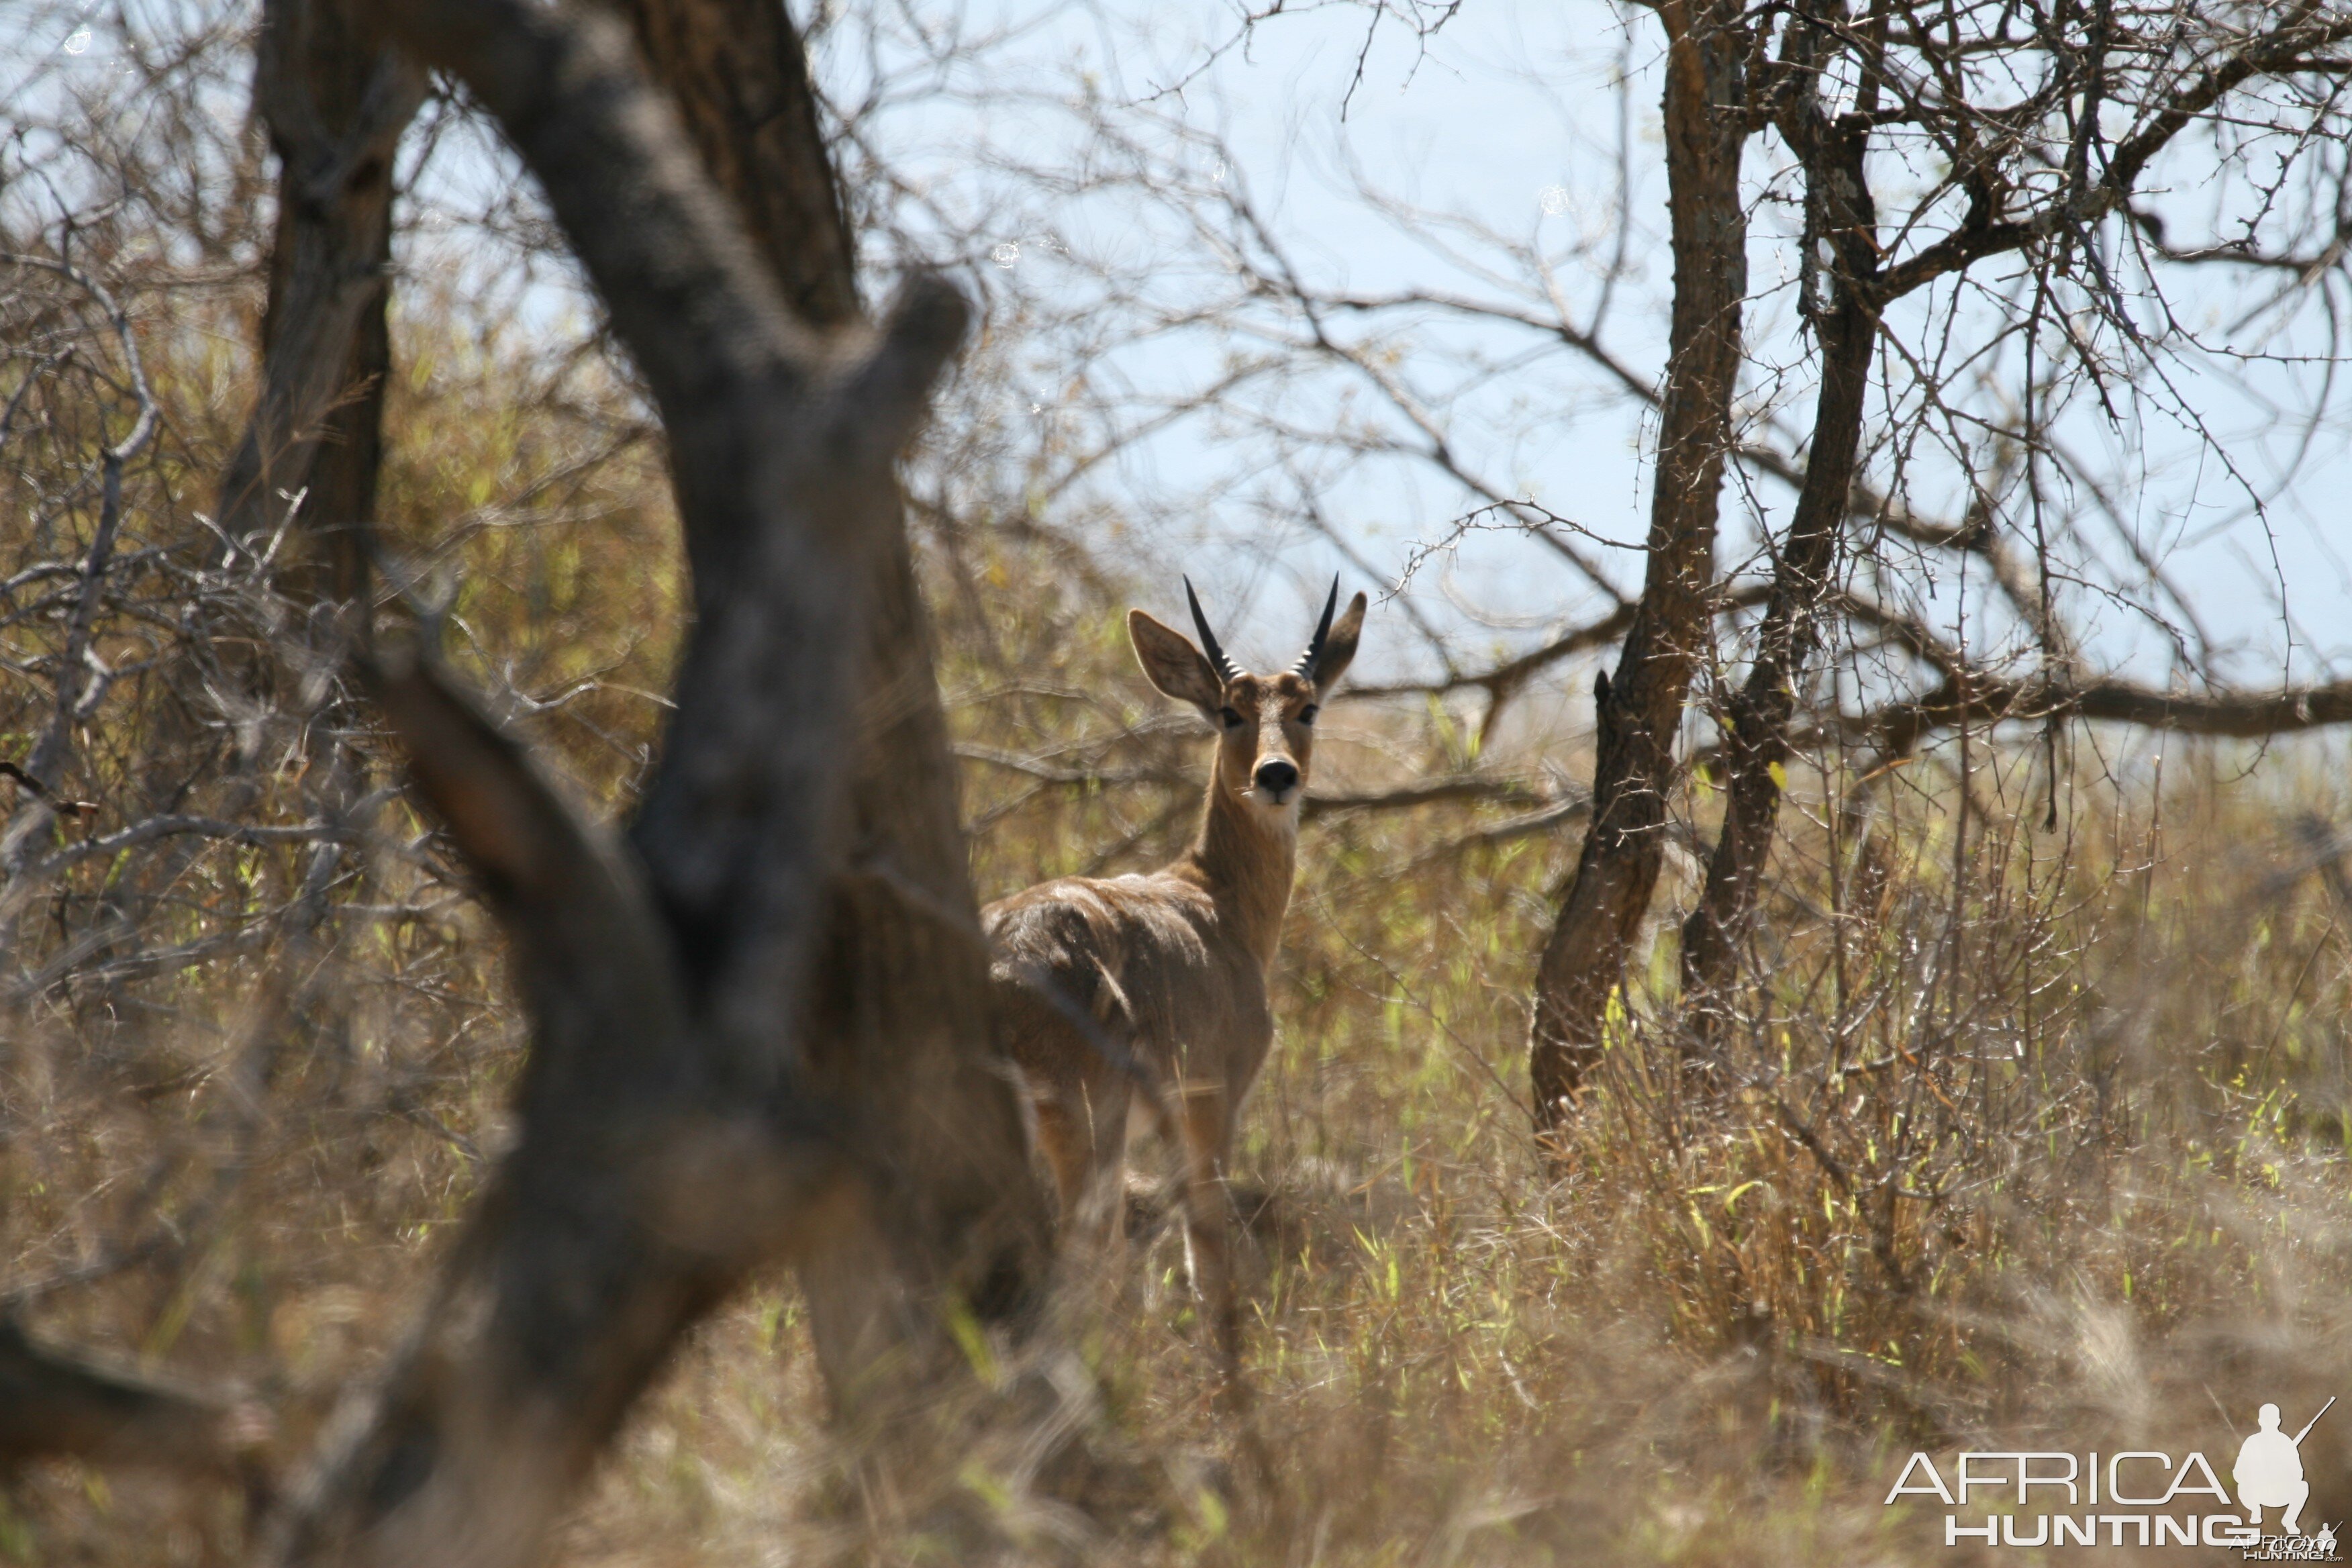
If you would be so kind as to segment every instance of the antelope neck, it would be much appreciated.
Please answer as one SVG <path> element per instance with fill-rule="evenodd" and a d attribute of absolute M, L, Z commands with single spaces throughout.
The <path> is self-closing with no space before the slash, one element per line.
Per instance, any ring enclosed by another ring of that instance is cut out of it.
<path fill-rule="evenodd" d="M 1276 815 L 1239 795 L 1224 783 L 1222 766 L 1213 765 L 1200 832 L 1183 862 L 1233 921 L 1239 938 L 1266 969 L 1272 965 L 1294 879 L 1297 845 L 1297 803 Z"/>

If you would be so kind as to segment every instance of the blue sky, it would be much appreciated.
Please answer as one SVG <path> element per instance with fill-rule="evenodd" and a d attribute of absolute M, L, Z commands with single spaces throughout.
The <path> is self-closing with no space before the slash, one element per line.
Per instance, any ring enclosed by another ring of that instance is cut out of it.
<path fill-rule="evenodd" d="M 988 149 L 1035 166 L 1077 145 L 1067 120 L 1034 103 L 1082 79 L 1113 109 L 1153 124 L 1204 195 L 1245 187 L 1289 262 L 1324 287 L 1370 293 L 1421 288 L 1503 300 L 1526 280 L 1495 275 L 1497 244 L 1519 243 L 1549 260 L 1573 317 L 1589 318 L 1622 222 L 1626 262 L 1608 320 L 1608 346 L 1645 378 L 1661 365 L 1667 279 L 1654 22 L 1641 13 L 1603 4 L 1470 5 L 1425 39 L 1391 20 L 1366 37 L 1370 14 L 1354 5 L 1315 6 L 1258 25 L 1240 46 L 1237 16 L 1226 6 L 1057 8 L 952 93 L 880 118 L 902 158 L 941 190 L 987 187 Z M 2345 655 L 2352 588 L 2336 510 L 2351 480 L 2343 394 L 2324 388 L 2325 364 L 2251 363 L 2193 354 L 2168 357 L 2148 399 L 2079 405 L 2057 428 L 2103 483 L 2116 512 L 2058 586 L 2095 659 L 2162 684 L 2171 666 L 2167 644 L 2103 592 L 2135 548 L 2175 575 L 2227 674 L 2252 684 L 2315 678 Z M 1482 473 L 1622 546 L 1639 539 L 1646 515 L 1648 471 L 1640 421 L 1597 370 L 1569 356 L 1518 361 L 1466 389 L 1446 356 L 1524 354 L 1528 337 L 1449 323 L 1399 335 L 1401 376 L 1432 389 L 1450 442 Z M 1117 472 L 1136 507 L 1182 512 L 1171 552 L 1247 601 L 1262 586 L 1303 603 L 1336 559 L 1244 474 L 1267 462 L 1264 444 L 1202 418 L 1146 441 Z M 1485 610 L 1500 626 L 1469 634 L 1505 647 L 1574 605 L 1580 586 L 1554 558 L 1507 535 L 1478 535 L 1461 549 L 1450 602 L 1431 566 L 1415 582 L 1430 617 L 1460 631 Z M 1413 465 L 1367 460 L 1314 466 L 1317 504 L 1390 575 L 1465 509 L 1460 495 Z M 1003 234 L 1024 290 L 1084 289 L 1055 253 L 1057 241 L 1090 254 L 1136 250 L 1166 232 L 1118 201 L 1023 202 Z M 1794 325 L 1785 218 L 1769 201 L 1757 208 L 1749 336 L 1755 359 L 1777 379 L 1777 407 L 1800 426 L 1810 403 L 1810 365 Z M 1158 389 L 1206 382 L 1225 339 L 1207 332 L 1156 336 L 1121 357 L 1129 385 Z M 2211 221 L 2216 153 L 2185 142 L 2154 181 L 2154 198 L 2174 217 Z M 2207 268 L 2166 285 L 2178 318 L 2208 331 L 2243 313 L 2242 277 Z M 1753 545 L 1753 524 L 1784 525 L 1790 496 L 1766 481 L 1731 495 L 1727 561 Z M 1957 471 L 1920 463 L 1912 499 L 1923 510 L 1955 515 L 1966 500 Z M 2315 300 L 2262 346 L 2292 356 L 2326 353 Z M 1925 612 L 1950 619 L 1965 613 L 1965 586 L 1950 570 L 1917 584 Z M 1293 389 L 1284 405 L 1303 419 L 1332 419 L 1341 391 L 1334 380 Z M 1214 297 L 1189 255 L 1171 263 L 1166 289 Z M 1058 366 L 1046 363 L 1020 395 L 1050 412 Z M 858 78 L 863 63 L 845 47 L 824 62 L 837 91 Z M 1185 132 L 1215 140 L 1223 169 L 1176 148 Z M 1639 559 L 1596 542 L 1593 552 L 1630 584 Z M 2213 441 L 2192 438 L 2168 405 L 2206 416 Z M 1759 191 L 1772 174 L 1772 150 L 1760 142 L 1749 172 Z M 1874 179 L 1898 198 L 1908 174 L 1891 162 Z M 1633 171 L 1621 214 L 1615 161 L 1622 143 Z M 1367 190 L 1418 215 L 1408 221 L 1366 199 Z M 1612 89 L 1620 70 L 1633 79 L 1629 102 Z"/>
<path fill-rule="evenodd" d="M 889 84 L 859 128 L 909 185 L 890 209 L 920 249 L 956 231 L 968 278 L 990 293 L 1012 378 L 998 416 L 1081 444 L 1122 431 L 1118 455 L 1051 500 L 1155 570 L 1189 570 L 1223 606 L 1244 657 L 1279 658 L 1331 571 L 1391 584 L 1471 503 L 1428 463 L 1353 449 L 1335 433 L 1411 434 L 1359 371 L 1288 361 L 1182 419 L 1150 421 L 1156 403 L 1188 398 L 1297 324 L 1233 292 L 1219 247 L 1234 231 L 1223 198 L 1245 192 L 1264 229 L 1255 259 L 1278 255 L 1318 289 L 1370 294 L 1423 289 L 1543 310 L 1537 262 L 1572 319 L 1588 322 L 1606 298 L 1605 344 L 1641 380 L 1657 376 L 1669 280 L 1656 113 L 1658 33 L 1644 13 L 1593 0 L 1468 5 L 1429 37 L 1349 3 L 1310 5 L 1244 30 L 1229 5 L 985 2 L 913 8 L 913 22 L 870 36 L 841 20 L 818 30 L 820 79 L 842 103 Z M 2058 428 L 2107 484 L 2115 516 L 2059 591 L 2094 660 L 2160 684 L 2171 671 L 2167 642 L 2105 593 L 2133 547 L 2173 574 L 2231 677 L 2255 685 L 2319 677 L 2352 650 L 2352 572 L 2337 516 L 2352 484 L 2345 401 L 2325 363 L 2234 363 L 2186 356 L 2166 362 L 2171 389 L 2152 401 L 2079 405 Z M 1525 331 L 1446 319 L 1336 324 L 1416 399 L 1463 465 L 1504 494 L 1533 500 L 1571 521 L 1582 552 L 1623 586 L 1637 582 L 1650 478 L 1641 416 L 1601 371 Z M 1601 606 L 1563 559 L 1506 529 L 1472 532 L 1414 574 L 1410 608 L 1471 667 Z M 1784 209 L 1767 198 L 1756 206 L 1749 337 L 1764 405 L 1801 426 L 1811 385 L 1806 346 L 1796 332 Z M 107 71 L 103 32 L 72 50 L 87 1 L 0 3 L 0 57 Z M 496 153 L 454 136 L 419 184 L 420 205 L 478 204 L 514 177 Z M 1727 494 L 1727 563 L 1786 521 L 1790 495 L 1759 480 Z M 2169 300 L 2183 321 L 2210 330 L 2244 313 L 2242 278 L 2208 268 L 2177 285 Z M 494 308 L 551 332 L 576 330 L 583 310 L 544 268 Z M 2161 173 L 2169 211 L 2230 198 L 2214 155 L 2190 148 Z M 1922 613 L 1956 625 L 1981 591 L 1944 561 L 1906 582 Z M 1965 500 L 1958 471 L 1923 458 L 1913 472 L 1915 505 L 1952 516 Z M 1431 668 L 1432 647 L 1403 636 L 1368 645 L 1367 677 Z M 2308 356 L 2326 349 L 2315 294 L 2266 346 Z M 1122 143 L 1124 186 L 1089 184 L 1104 126 Z M 969 41 L 934 68 L 913 43 L 915 25 Z M 2208 413 L 2216 441 L 2193 440 L 2163 410 L 2173 400 Z M 417 267 L 454 265 L 429 235 L 409 256 Z M 1774 157 L 1759 141 L 1750 183 L 1769 195 Z M 1311 510 L 1349 544 L 1349 561 L 1307 521 Z M 1898 197 L 1908 173 L 1890 163 L 1881 183 Z M 1194 309 L 1212 318 L 1171 329 L 1165 318 Z M 1092 123 L 1070 106 L 1091 94 Z"/>

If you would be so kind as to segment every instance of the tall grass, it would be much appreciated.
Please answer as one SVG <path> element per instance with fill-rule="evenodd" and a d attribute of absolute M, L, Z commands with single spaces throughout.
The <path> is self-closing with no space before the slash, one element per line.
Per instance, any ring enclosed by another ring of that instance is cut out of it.
<path fill-rule="evenodd" d="M 1040 1553 L 1108 1563 L 1946 1562 L 1939 1517 L 1881 1503 L 1904 1454 L 1972 1447 L 2229 1451 L 2261 1399 L 2349 1388 L 2346 1024 L 2352 952 L 2319 822 L 2339 810 L 2329 741 L 2268 755 L 2084 736 L 2047 832 L 2037 758 L 1979 736 L 1884 777 L 1801 769 L 1733 1029 L 1707 1050 L 1676 1016 L 1670 918 L 1612 1009 L 1609 1051 L 1570 1131 L 1549 1151 L 1532 1142 L 1520 1057 L 1529 973 L 1576 831 L 1507 835 L 1505 807 L 1333 815 L 1311 823 L 1279 974 L 1277 1048 L 1250 1103 L 1236 1167 L 1251 1232 L 1250 1370 L 1279 1506 L 1231 1506 L 1233 1446 L 1169 1229 L 1148 1227 L 1133 1290 L 1087 1331 L 1115 1429 L 1170 1479 L 1157 1504 L 1087 1522 L 1035 1510 Z M 190 1374 L 246 1380 L 284 1414 L 283 1451 L 300 1453 L 345 1387 L 383 1354 L 494 1154 L 520 1037 L 495 943 L 421 821 L 387 800 L 335 871 L 320 920 L 299 920 L 310 850 L 225 844 L 75 867 L 48 891 L 11 973 L 88 949 L 11 1006 L 0 1054 L 0 1258 L 38 1329 Z M 395 563 L 457 658 L 604 812 L 623 812 L 656 733 L 682 600 L 657 449 L 618 383 L 550 379 L 411 311 L 393 403 L 385 523 Z M 928 539 L 958 739 L 1092 776 L 1064 783 L 976 760 L 965 797 L 983 898 L 1055 874 L 1147 868 L 1189 836 L 1205 745 L 1134 673 L 1111 592 L 1084 586 L 1047 535 L 984 523 Z M 792 1289 L 770 1280 L 707 1327 L 625 1436 L 565 1542 L 583 1563 L 923 1559 L 835 1462 Z M 241 668 L 269 701 L 247 712 L 168 659 L 93 717 L 88 778 L 100 832 L 165 784 L 258 821 L 308 821 L 328 769 L 385 784 L 394 762 L 352 708 L 264 646 Z M 230 1499 L 65 1465 L 0 1483 L 0 1562 L 102 1563 L 226 1561 L 239 1549 Z M 226 439 L 220 369 L 152 348 L 182 440 L 149 483 L 138 525 L 164 571 L 203 569 L 189 502 Z M 1369 784 L 1448 764 L 1442 715 L 1340 703 L 1318 753 L 1325 781 Z M 2310 1440 L 2314 1521 L 2350 1513 L 2345 1420 Z M 1536 729 L 1486 768 L 1581 770 L 1581 735 Z M 252 935 L 167 972 L 116 959 L 243 931 Z M 14 749 L 37 720 L 38 683 L 16 681 L 0 719 Z M 1681 839 L 1703 843 L 1715 804 L 1696 783 L 1678 802 Z M 0 552 L 28 556 L 55 543 L 16 534 L 22 504 L 0 520 Z M 10 630 L 26 660 L 50 633 L 38 614 Z M 270 626 L 269 584 L 254 582 L 251 626 Z M 134 605 L 108 648 L 139 644 Z"/>

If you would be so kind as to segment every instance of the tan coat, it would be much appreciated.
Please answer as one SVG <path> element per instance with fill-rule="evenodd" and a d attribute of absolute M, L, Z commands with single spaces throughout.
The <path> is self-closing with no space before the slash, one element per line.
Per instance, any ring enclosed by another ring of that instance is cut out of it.
<path fill-rule="evenodd" d="M 1330 608 L 1301 668 L 1268 678 L 1240 671 L 1226 661 L 1194 605 L 1208 652 L 1139 610 L 1129 613 L 1129 632 L 1146 675 L 1163 694 L 1195 704 L 1219 731 L 1199 834 L 1184 855 L 1151 874 L 1049 881 L 991 904 L 982 913 L 993 954 L 992 975 L 998 1029 L 1032 1097 L 1039 1145 L 1053 1173 L 1068 1227 L 1118 1251 L 1129 1110 L 1139 1087 L 1142 1107 L 1184 1152 L 1189 1250 L 1196 1283 L 1216 1315 L 1222 1349 L 1236 1355 L 1238 1331 L 1226 1259 L 1223 1169 L 1239 1107 L 1264 1062 L 1273 1037 L 1268 984 L 1294 878 L 1300 802 L 1307 783 L 1318 709 L 1355 654 L 1367 602 L 1359 594 L 1335 625 Z"/>

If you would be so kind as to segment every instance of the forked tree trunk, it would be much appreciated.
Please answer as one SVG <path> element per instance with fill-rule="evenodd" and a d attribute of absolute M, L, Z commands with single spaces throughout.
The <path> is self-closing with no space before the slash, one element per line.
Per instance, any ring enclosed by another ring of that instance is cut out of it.
<path fill-rule="evenodd" d="M 1719 493 L 1731 441 L 1731 404 L 1741 358 L 1742 305 L 1748 284 L 1739 173 L 1748 124 L 1743 79 L 1748 41 L 1737 0 L 1663 0 L 1656 7 L 1668 33 L 1664 107 L 1675 274 L 1666 381 L 1658 423 L 1656 469 L 1643 592 L 1613 677 L 1597 680 L 1597 749 L 1591 822 L 1576 868 L 1538 965 L 1528 1053 L 1538 1131 L 1555 1129 L 1569 1114 L 1601 1049 L 1608 1001 L 1619 984 L 1662 868 L 1666 801 L 1678 730 L 1695 668 L 1710 642 Z"/>
<path fill-rule="evenodd" d="M 619 21 L 597 10 L 521 0 L 410 0 L 381 16 L 406 44 L 466 80 L 534 171 L 661 412 L 698 573 L 696 617 L 678 680 L 677 710 L 630 847 L 579 819 L 515 750 L 421 666 L 394 661 L 379 678 L 384 710 L 408 744 L 416 782 L 475 868 L 513 941 L 534 1034 L 518 1099 L 518 1142 L 463 1230 L 416 1331 L 278 1528 L 275 1555 L 287 1563 L 512 1564 L 538 1561 L 559 1510 L 686 1330 L 764 1260 L 810 1258 L 835 1229 L 878 1234 L 869 1216 L 905 1211 L 897 1147 L 873 1140 L 875 1089 L 836 1098 L 804 1022 L 842 861 L 877 564 L 902 527 L 892 467 L 966 321 L 962 301 L 941 283 L 918 281 L 884 327 L 821 339 L 795 324 L 730 205 L 712 186 Z M 933 1086 L 910 1080 L 891 1087 L 910 1100 Z"/>
<path fill-rule="evenodd" d="M 1754 915 L 1777 825 L 1798 686 L 1820 641 L 1822 604 L 1832 587 L 1853 485 L 1878 319 L 1876 215 L 1866 180 L 1867 116 L 1878 99 L 1875 68 L 1866 62 L 1853 112 L 1832 121 L 1822 115 L 1809 87 L 1819 68 L 1807 57 L 1795 62 L 1807 84 L 1798 107 L 1780 117 L 1784 135 L 1798 152 L 1808 179 L 1807 256 L 1826 246 L 1832 259 L 1815 286 L 1827 292 L 1807 311 L 1814 322 L 1822 374 L 1805 475 L 1777 564 L 1748 677 L 1730 705 L 1724 753 L 1728 772 L 1726 810 L 1700 902 L 1683 923 L 1681 960 L 1683 986 L 1694 1041 L 1706 1047 L 1720 1038 L 1726 996 Z"/>
<path fill-rule="evenodd" d="M 850 769 L 843 866 L 832 879 L 805 1026 L 812 1074 L 838 1104 L 855 1108 L 861 1132 L 891 1178 L 860 1223 L 840 1226 L 803 1268 L 818 1352 L 840 1414 L 885 1423 L 907 1397 L 934 1398 L 940 1376 L 960 1376 L 963 1359 L 945 1332 L 946 1310 L 969 1310 L 984 1322 L 1019 1317 L 1038 1303 L 1048 1260 L 1050 1217 L 1030 1167 L 1010 1076 L 995 1059 L 987 1029 L 986 966 L 928 622 L 903 522 L 880 540 Z M 859 321 L 853 249 L 835 175 L 822 137 L 803 47 L 775 0 L 629 0 L 627 9 L 655 76 L 673 95 L 707 173 L 744 216 L 749 233 L 796 314 L 811 327 L 830 331 Z M 716 567 L 691 538 L 698 582 Z"/>

